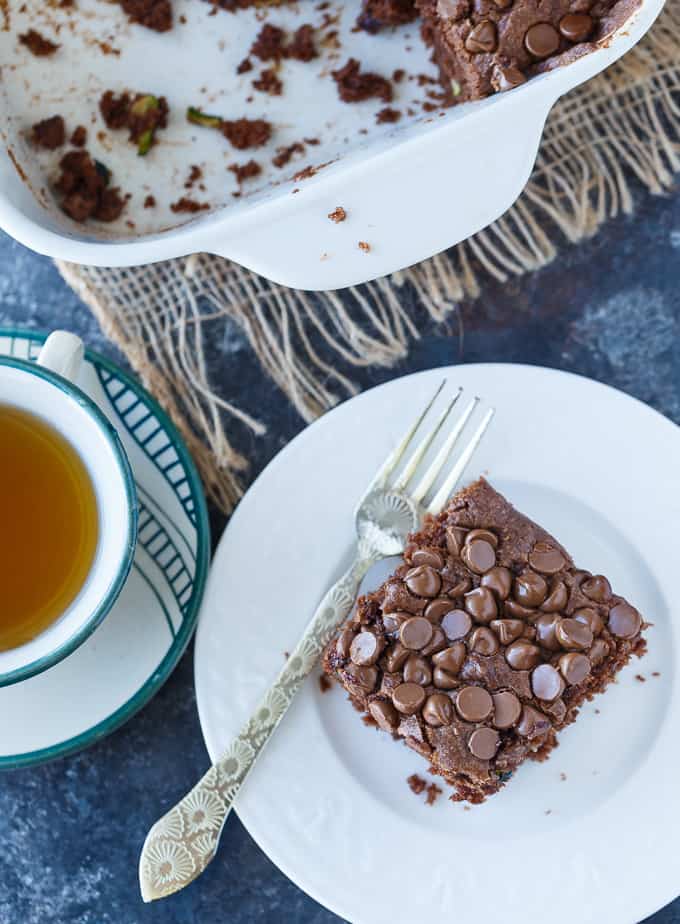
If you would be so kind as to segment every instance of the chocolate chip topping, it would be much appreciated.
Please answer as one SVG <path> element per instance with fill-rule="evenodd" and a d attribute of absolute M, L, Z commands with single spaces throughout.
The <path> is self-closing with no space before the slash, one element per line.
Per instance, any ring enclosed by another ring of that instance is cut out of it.
<path fill-rule="evenodd" d="M 411 557 L 412 565 L 417 566 L 426 565 L 438 570 L 440 570 L 444 567 L 445 561 L 444 557 L 441 552 L 434 549 L 427 548 L 423 549 L 418 549 L 414 551 Z"/>
<path fill-rule="evenodd" d="M 454 689 L 458 684 L 456 676 L 440 667 L 435 667 L 433 674 L 433 685 L 438 688 L 447 690 Z"/>
<path fill-rule="evenodd" d="M 436 597 L 440 591 L 441 585 L 441 578 L 438 572 L 428 565 L 420 565 L 409 570 L 405 576 L 404 580 L 409 590 L 414 594 L 423 597 Z"/>
<path fill-rule="evenodd" d="M 590 599 L 598 603 L 605 603 L 611 598 L 611 587 L 607 578 L 601 575 L 595 575 L 582 583 L 581 588 L 582 592 Z"/>
<path fill-rule="evenodd" d="M 489 623 L 498 616 L 498 611 L 496 601 L 492 591 L 487 587 L 480 586 L 465 594 L 464 596 L 465 608 L 470 615 L 478 622 L 483 623 Z"/>
<path fill-rule="evenodd" d="M 482 626 L 475 629 L 472 633 L 469 640 L 470 650 L 484 656 L 490 656 L 496 653 L 499 649 L 499 642 L 497 637 L 487 626 Z"/>
<path fill-rule="evenodd" d="M 416 655 L 411 655 L 407 660 L 404 666 L 403 672 L 404 680 L 409 683 L 415 683 L 425 687 L 430 684 L 432 680 L 432 673 L 429 662 L 426 658 Z"/>
<path fill-rule="evenodd" d="M 459 672 L 466 657 L 467 653 L 465 645 L 461 642 L 457 643 L 433 655 L 432 660 L 435 667 L 445 671 L 455 677 Z"/>
<path fill-rule="evenodd" d="M 347 669 L 348 674 L 354 683 L 368 693 L 372 692 L 376 685 L 378 678 L 378 674 L 377 669 L 373 666 L 363 666 L 350 663 Z"/>
<path fill-rule="evenodd" d="M 420 710 L 425 700 L 425 693 L 422 687 L 418 684 L 411 682 L 406 682 L 397 686 L 392 692 L 392 701 L 396 709 L 401 713 L 405 715 L 412 715 Z"/>
<path fill-rule="evenodd" d="M 531 570 L 527 570 L 521 575 L 515 579 L 513 590 L 515 600 L 522 605 L 528 608 L 540 606 L 546 599 L 548 592 L 548 586 L 543 576 Z"/>
<path fill-rule="evenodd" d="M 555 574 L 564 568 L 567 563 L 562 553 L 548 542 L 541 541 L 536 542 L 528 557 L 529 563 L 533 569 L 544 574 Z"/>
<path fill-rule="evenodd" d="M 519 720 L 522 710 L 522 706 L 518 697 L 512 691 L 502 691 L 492 695 L 494 711 L 493 723 L 496 728 L 505 729 L 513 727 Z"/>
<path fill-rule="evenodd" d="M 441 622 L 441 628 L 448 639 L 452 641 L 465 637 L 471 629 L 472 622 L 469 614 L 463 610 L 455 609 L 444 615 Z"/>
<path fill-rule="evenodd" d="M 559 23 L 559 31 L 564 38 L 574 43 L 585 41 L 593 31 L 594 21 L 591 16 L 586 13 L 573 13 L 563 16 Z"/>
<path fill-rule="evenodd" d="M 453 600 L 446 598 L 438 598 L 429 602 L 424 612 L 424 617 L 434 623 L 438 623 L 441 618 L 447 613 L 456 608 L 456 604 Z"/>
<path fill-rule="evenodd" d="M 425 617 L 419 616 L 414 616 L 405 621 L 402 625 L 399 632 L 400 641 L 404 647 L 413 650 L 419 650 L 426 646 L 431 640 L 433 632 L 433 626 Z"/>
<path fill-rule="evenodd" d="M 410 656 L 411 652 L 403 646 L 400 642 L 396 642 L 386 653 L 384 661 L 386 670 L 393 673 L 400 670 L 404 665 Z"/>
<path fill-rule="evenodd" d="M 393 705 L 389 701 L 376 699 L 371 702 L 368 707 L 369 712 L 380 728 L 391 733 L 396 730 L 399 720 L 398 714 Z"/>
<path fill-rule="evenodd" d="M 512 574 L 508 568 L 497 566 L 490 569 L 481 579 L 481 585 L 487 587 L 494 592 L 501 601 L 505 600 L 509 596 L 512 585 Z"/>
<path fill-rule="evenodd" d="M 610 652 L 610 645 L 603 639 L 596 639 L 593 644 L 588 653 L 589 659 L 592 665 L 598 665 Z"/>
<path fill-rule="evenodd" d="M 563 680 L 559 672 L 550 664 L 544 663 L 534 668 L 531 677 L 532 691 L 537 698 L 549 702 L 555 700 L 562 693 L 564 686 Z"/>
<path fill-rule="evenodd" d="M 600 634 L 604 626 L 603 620 L 598 611 L 590 607 L 585 607 L 574 610 L 573 618 L 587 625 L 590 629 L 593 635 L 596 636 Z"/>
<path fill-rule="evenodd" d="M 466 534 L 466 530 L 455 526 L 451 526 L 446 528 L 446 545 L 449 552 L 454 558 L 458 557 L 465 541 Z"/>
<path fill-rule="evenodd" d="M 350 627 L 345 627 L 340 633 L 336 642 L 336 649 L 338 656 L 345 659 L 349 657 L 350 647 L 355 634 L 353 629 Z"/>
<path fill-rule="evenodd" d="M 642 621 L 639 613 L 635 608 L 624 602 L 620 602 L 613 606 L 609 613 L 608 626 L 613 635 L 625 639 L 632 639 L 640 630 Z"/>
<path fill-rule="evenodd" d="M 441 628 L 438 626 L 434 628 L 430 642 L 421 649 L 421 654 L 427 656 L 438 652 L 447 647 L 448 642 Z"/>
<path fill-rule="evenodd" d="M 571 652 L 562 655 L 559 660 L 559 667 L 562 675 L 567 684 L 572 685 L 580 683 L 590 674 L 591 664 L 587 656 L 581 653 L 575 652 Z"/>
<path fill-rule="evenodd" d="M 525 625 L 524 621 L 517 619 L 498 619 L 491 622 L 490 626 L 497 635 L 501 644 L 508 645 L 513 641 L 521 637 L 525 629 Z"/>
<path fill-rule="evenodd" d="M 483 20 L 472 29 L 465 41 L 465 48 L 472 53 L 489 53 L 494 51 L 497 46 L 497 33 L 495 24 L 489 20 Z"/>
<path fill-rule="evenodd" d="M 391 613 L 383 614 L 383 625 L 386 632 L 390 634 L 398 632 L 402 624 L 411 617 L 410 613 L 399 611 Z"/>
<path fill-rule="evenodd" d="M 546 58 L 553 54 L 558 50 L 560 43 L 560 37 L 558 31 L 549 23 L 537 23 L 529 28 L 525 34 L 524 43 L 528 52 L 535 57 L 541 59 Z"/>
<path fill-rule="evenodd" d="M 514 670 L 529 670 L 537 665 L 541 661 L 540 649 L 529 641 L 519 640 L 514 642 L 506 648 L 505 656 L 508 663 Z"/>
<path fill-rule="evenodd" d="M 593 641 L 593 634 L 589 626 L 584 623 L 572 618 L 565 618 L 558 620 L 555 630 L 557 639 L 563 648 L 581 650 L 589 648 Z"/>
<path fill-rule="evenodd" d="M 464 562 L 471 571 L 477 574 L 482 574 L 490 570 L 496 563 L 495 547 L 488 540 L 481 538 L 471 539 L 469 536 L 461 552 L 461 557 Z"/>
<path fill-rule="evenodd" d="M 481 722 L 489 716 L 493 708 L 493 702 L 491 696 L 487 690 L 480 686 L 464 686 L 458 692 L 456 698 L 456 708 L 461 717 L 465 720 L 471 722 Z"/>
<path fill-rule="evenodd" d="M 559 620 L 559 615 L 555 613 L 547 613 L 541 615 L 536 621 L 534 625 L 536 630 L 536 641 L 541 647 L 550 651 L 557 651 L 561 650 L 561 645 L 556 634 L 556 627 Z"/>
<path fill-rule="evenodd" d="M 439 727 L 452 724 L 454 717 L 454 712 L 453 705 L 449 696 L 439 693 L 435 693 L 428 697 L 423 708 L 423 718 L 428 725 L 435 727 Z"/>
<path fill-rule="evenodd" d="M 518 68 L 512 65 L 504 66 L 500 64 L 495 64 L 492 71 L 491 83 L 496 91 L 503 92 L 512 89 L 526 82 L 527 78 Z M 497 0 L 496 1 L 497 5 L 500 5 Z M 509 0 L 508 5 L 513 0 Z"/>
<path fill-rule="evenodd" d="M 557 580 L 551 587 L 549 595 L 539 608 L 545 612 L 557 612 L 565 610 L 568 600 L 568 592 L 566 586 L 563 581 Z"/>
<path fill-rule="evenodd" d="M 494 729 L 483 727 L 477 729 L 473 732 L 468 740 L 468 746 L 471 753 L 480 760 L 491 760 L 497 752 L 500 745 L 500 738 L 498 734 Z"/>
<path fill-rule="evenodd" d="M 485 529 L 471 529 L 466 536 L 466 542 L 469 543 L 476 539 L 484 540 L 493 546 L 495 550 L 498 546 L 498 537 L 492 531 Z"/>
<path fill-rule="evenodd" d="M 524 705 L 522 709 L 521 719 L 517 728 L 519 734 L 530 739 L 544 735 L 551 727 L 551 722 L 544 714 L 533 707 L 529 705 Z"/>
<path fill-rule="evenodd" d="M 379 657 L 383 647 L 382 640 L 377 637 L 373 632 L 367 631 L 361 631 L 353 640 L 350 647 L 350 657 L 352 662 L 357 665 L 371 665 L 375 664 Z"/>

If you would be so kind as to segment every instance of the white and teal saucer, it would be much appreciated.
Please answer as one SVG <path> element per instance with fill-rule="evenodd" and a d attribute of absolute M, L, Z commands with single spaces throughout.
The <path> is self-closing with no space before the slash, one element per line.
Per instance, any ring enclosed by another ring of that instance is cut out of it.
<path fill-rule="evenodd" d="M 175 667 L 193 632 L 207 574 L 210 542 L 206 505 L 198 474 L 177 430 L 159 406 L 141 386 L 104 357 L 89 351 L 77 384 L 92 397 L 116 427 L 128 455 L 135 478 L 139 508 L 138 542 L 131 574 L 115 606 L 91 636 L 75 652 L 45 672 L 0 690 L 0 770 L 32 765 L 82 749 L 119 727 L 154 695 Z M 35 360 L 45 337 L 31 332 L 0 329 L 0 354 Z"/>

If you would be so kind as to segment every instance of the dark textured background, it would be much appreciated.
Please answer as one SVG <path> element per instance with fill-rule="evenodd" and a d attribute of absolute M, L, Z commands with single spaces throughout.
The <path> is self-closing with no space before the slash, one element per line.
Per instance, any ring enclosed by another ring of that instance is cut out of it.
<path fill-rule="evenodd" d="M 138 895 L 136 871 L 139 849 L 146 831 L 164 806 L 184 793 L 205 769 L 207 757 L 197 720 L 192 679 L 192 655 L 190 650 L 160 694 L 122 729 L 86 752 L 42 767 L 0 775 L 0 924 L 175 924 L 215 924 L 257 921 L 317 924 L 338 921 L 284 878 L 255 845 L 233 814 L 227 823 L 219 856 L 198 884 L 161 904 L 144 907 Z M 488 283 L 478 301 L 463 306 L 459 316 L 439 328 L 423 321 L 422 336 L 407 360 L 390 370 L 363 371 L 353 376 L 365 387 L 410 371 L 456 362 L 495 361 L 538 363 L 582 373 L 632 393 L 680 423 L 680 195 L 660 199 L 640 194 L 636 217 L 613 220 L 592 242 L 564 250 L 560 259 L 538 274 L 504 285 Z M 49 261 L 30 253 L 0 234 L 0 324 L 45 329 L 60 326 L 79 332 L 91 346 L 118 359 L 87 310 L 66 287 Z M 252 477 L 303 425 L 272 384 L 262 379 L 243 336 L 234 328 L 213 350 L 214 375 L 223 376 L 227 396 L 269 424 L 268 435 L 257 441 L 235 430 L 236 445 L 253 458 Z M 653 917 L 654 924 L 679 924 L 680 899 Z M 212 514 L 215 537 L 224 525 L 220 517 Z"/>

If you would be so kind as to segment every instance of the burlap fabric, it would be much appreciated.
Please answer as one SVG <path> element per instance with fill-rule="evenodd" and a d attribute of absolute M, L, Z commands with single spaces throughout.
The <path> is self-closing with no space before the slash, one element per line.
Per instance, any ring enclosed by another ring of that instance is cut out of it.
<path fill-rule="evenodd" d="M 417 302 L 434 320 L 444 320 L 463 298 L 475 298 L 486 274 L 502 280 L 540 268 L 554 258 L 560 246 L 592 236 L 606 219 L 633 210 L 632 188 L 637 181 L 655 194 L 669 189 L 680 166 L 680 0 L 668 0 L 665 10 L 646 38 L 617 64 L 558 102 L 549 116 L 534 174 L 519 201 L 495 224 L 455 248 L 410 269 L 342 293 L 310 294 L 275 285 L 229 261 L 204 254 L 142 268 L 104 269 L 61 263 L 58 269 L 91 308 L 104 329 L 181 430 L 200 469 L 210 498 L 226 513 L 237 501 L 248 462 L 230 443 L 228 429 L 235 416 L 259 435 L 263 426 L 224 399 L 225 384 L 210 379 L 204 345 L 222 340 L 225 325 L 240 324 L 263 368 L 308 421 L 355 390 L 352 381 L 336 368 L 340 359 L 344 368 L 377 364 L 388 366 L 404 356 L 419 330 L 404 304 Z M 416 298 L 404 299 L 406 286 Z"/>

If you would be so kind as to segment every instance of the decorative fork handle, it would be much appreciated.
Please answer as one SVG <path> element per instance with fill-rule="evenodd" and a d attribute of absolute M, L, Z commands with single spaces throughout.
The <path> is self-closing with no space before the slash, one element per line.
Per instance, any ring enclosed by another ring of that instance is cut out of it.
<path fill-rule="evenodd" d="M 348 570 L 325 594 L 305 632 L 256 710 L 220 758 L 185 797 L 158 821 L 149 831 L 140 855 L 139 876 L 142 897 L 146 902 L 167 896 L 181 889 L 200 876 L 215 855 L 224 824 L 242 784 L 288 709 L 303 682 L 314 666 L 320 654 L 353 607 L 361 581 L 370 567 L 380 556 L 360 547 L 358 556 Z"/>

